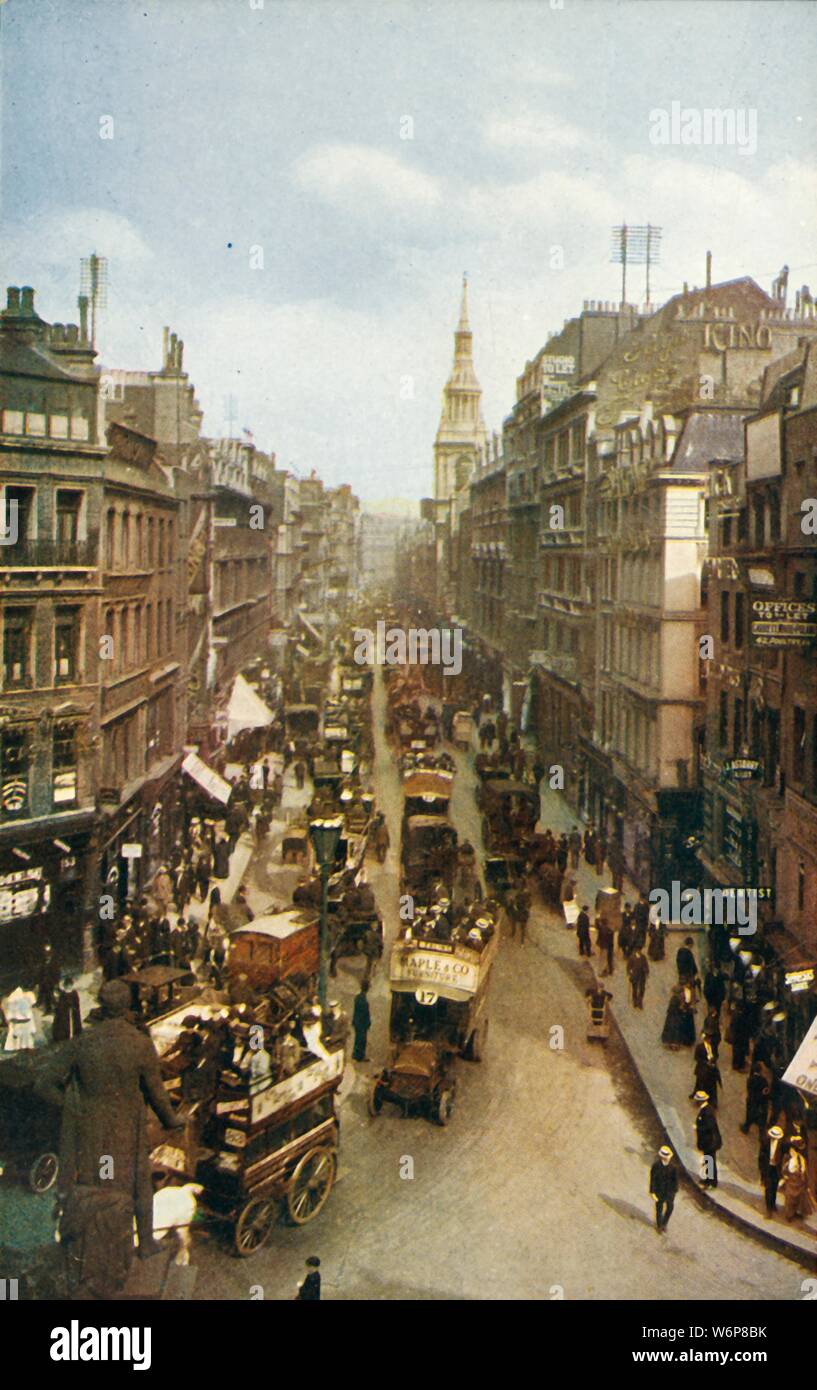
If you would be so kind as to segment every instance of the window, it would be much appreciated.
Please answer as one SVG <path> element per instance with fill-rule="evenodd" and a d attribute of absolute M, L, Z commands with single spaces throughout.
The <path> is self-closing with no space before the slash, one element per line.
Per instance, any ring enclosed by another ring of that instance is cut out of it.
<path fill-rule="evenodd" d="M 110 508 L 107 513 L 106 528 L 106 542 L 105 563 L 107 571 L 113 571 L 116 563 L 116 512 L 114 508 Z"/>
<path fill-rule="evenodd" d="M 802 782 L 805 776 L 806 744 L 806 712 L 802 707 L 794 706 L 793 713 L 792 736 L 792 776 L 795 781 Z"/>
<path fill-rule="evenodd" d="M 31 525 L 34 513 L 35 492 L 33 488 L 26 487 L 6 486 L 5 491 L 5 506 L 2 519 L 6 531 L 12 525 L 12 504 L 16 502 L 17 510 L 17 539 L 13 542 L 12 553 L 15 547 L 22 551 L 31 535 Z"/>
<path fill-rule="evenodd" d="M 76 725 L 55 725 L 53 736 L 52 770 L 53 776 L 53 805 L 71 805 L 77 802 L 77 750 Z"/>
<path fill-rule="evenodd" d="M 58 489 L 56 503 L 56 539 L 59 544 L 68 546 L 75 545 L 79 539 L 80 512 L 82 501 L 82 493 L 78 491 Z"/>
<path fill-rule="evenodd" d="M 770 495 L 769 504 L 769 524 L 770 534 L 769 538 L 772 543 L 779 541 L 781 536 L 781 514 L 779 494 L 775 491 Z"/>
<path fill-rule="evenodd" d="M 743 648 L 745 627 L 745 594 L 739 591 L 735 596 L 734 629 L 734 645 L 737 650 Z"/>
<path fill-rule="evenodd" d="M 722 528 L 721 545 L 724 552 L 730 548 L 732 541 L 732 516 L 727 516 L 722 519 Z"/>
<path fill-rule="evenodd" d="M 9 607 L 5 609 L 3 616 L 4 685 L 7 689 L 25 687 L 32 685 L 32 653 L 33 609 Z"/>
<path fill-rule="evenodd" d="M 153 516 L 149 516 L 147 520 L 147 557 L 148 567 L 153 568 L 155 561 L 155 525 Z"/>
<path fill-rule="evenodd" d="M 726 590 L 722 590 L 720 597 L 721 610 L 720 625 L 720 635 L 722 643 L 728 643 L 730 632 L 730 593 Z"/>
<path fill-rule="evenodd" d="M 6 728 L 0 735 L 0 807 L 4 816 L 24 815 L 28 811 L 29 793 L 30 749 L 28 732 L 22 729 Z"/>
<path fill-rule="evenodd" d="M 128 608 L 124 607 L 121 611 L 120 618 L 119 670 L 124 671 L 130 668 L 131 662 L 130 639 L 130 616 Z"/>
<path fill-rule="evenodd" d="M 72 683 L 77 680 L 79 661 L 79 610 L 75 608 L 57 607 L 55 616 L 54 647 L 55 684 Z"/>
<path fill-rule="evenodd" d="M 753 506 L 754 542 L 756 548 L 763 548 L 765 541 L 765 507 L 763 498 L 755 498 Z"/>
<path fill-rule="evenodd" d="M 728 695 L 726 691 L 721 691 L 719 698 L 719 746 L 723 749 L 727 748 L 728 738 L 729 715 L 728 706 Z"/>
<path fill-rule="evenodd" d="M 130 530 L 130 513 L 126 511 L 122 514 L 121 523 L 121 541 L 120 548 L 121 564 L 123 568 L 128 569 L 130 562 L 131 533 Z"/>
<path fill-rule="evenodd" d="M 743 700 L 739 697 L 735 697 L 734 704 L 733 741 L 733 753 L 736 755 L 740 754 L 744 740 L 744 705 Z"/>

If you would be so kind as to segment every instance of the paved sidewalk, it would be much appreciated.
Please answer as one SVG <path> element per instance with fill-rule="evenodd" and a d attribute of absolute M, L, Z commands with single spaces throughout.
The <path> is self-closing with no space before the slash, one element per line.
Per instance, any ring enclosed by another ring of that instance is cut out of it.
<path fill-rule="evenodd" d="M 697 1183 L 700 1172 L 700 1156 L 695 1147 L 695 1106 L 689 1098 L 694 1074 L 692 1047 L 672 1052 L 660 1042 L 671 987 L 676 981 L 675 954 L 686 935 L 693 935 L 697 962 L 702 968 L 706 945 L 704 930 L 688 929 L 668 933 L 666 960 L 651 964 L 643 1010 L 635 1010 L 630 1002 L 625 960 L 616 949 L 614 975 L 602 981 L 613 995 L 610 1007 L 619 1030 L 672 1145 L 691 1178 Z M 722 1041 L 718 1058 L 723 1082 L 717 1118 L 725 1144 L 718 1157 L 719 1188 L 702 1190 L 705 1198 L 739 1224 L 798 1253 L 817 1258 L 817 1213 L 806 1220 L 788 1224 L 782 1214 L 782 1195 L 774 1218 L 767 1219 L 757 1169 L 758 1135 L 756 1126 L 745 1136 L 739 1128 L 745 1117 L 746 1073 L 734 1072 L 731 1065 L 731 1047 Z M 540 903 L 533 907 L 531 941 L 543 944 L 548 954 L 572 960 L 579 958 L 576 934 Z M 548 825 L 556 833 L 584 823 L 544 781 L 542 785 L 542 828 Z M 577 901 L 590 904 L 591 918 L 597 890 L 612 883 L 607 870 L 600 876 L 581 860 L 577 874 Z M 606 963 L 596 950 L 586 966 L 589 984 L 592 970 L 599 974 Z M 637 901 L 638 889 L 625 879 L 623 900 Z M 696 1029 L 699 1034 L 706 1007 L 700 1002 L 696 1010 Z"/>

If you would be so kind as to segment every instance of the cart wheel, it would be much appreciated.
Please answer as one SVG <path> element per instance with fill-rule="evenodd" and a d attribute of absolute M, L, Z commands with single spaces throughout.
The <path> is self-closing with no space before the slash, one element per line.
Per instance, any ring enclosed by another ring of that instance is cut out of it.
<path fill-rule="evenodd" d="M 367 1107 L 369 1115 L 374 1118 L 378 1117 L 382 1113 L 383 1101 L 381 1079 L 377 1078 L 373 1083 L 370 1090 L 367 1102 Z"/>
<path fill-rule="evenodd" d="M 317 1148 L 309 1151 L 300 1159 L 288 1183 L 286 1197 L 288 1215 L 294 1224 L 303 1225 L 317 1215 L 327 1200 L 335 1180 L 337 1161 L 335 1151 L 327 1148 Z"/>
<path fill-rule="evenodd" d="M 486 1018 L 485 1022 L 477 1027 L 471 1037 L 469 1054 L 470 1060 L 478 1063 L 482 1061 L 484 1053 L 484 1049 L 488 1031 L 489 1022 Z"/>
<path fill-rule="evenodd" d="M 449 1089 L 443 1089 L 440 1093 L 437 1104 L 436 1117 L 438 1124 L 443 1127 L 447 1126 L 453 1107 L 453 1092 Z"/>
<path fill-rule="evenodd" d="M 240 1213 L 235 1229 L 234 1237 L 236 1253 L 241 1257 L 249 1257 L 266 1243 L 277 1215 L 276 1204 L 268 1199 L 255 1199 L 246 1204 Z"/>
<path fill-rule="evenodd" d="M 58 1156 L 52 1152 L 47 1152 L 39 1155 L 32 1165 L 28 1177 L 30 1188 L 36 1193 L 45 1193 L 54 1185 L 59 1171 L 59 1163 Z"/>

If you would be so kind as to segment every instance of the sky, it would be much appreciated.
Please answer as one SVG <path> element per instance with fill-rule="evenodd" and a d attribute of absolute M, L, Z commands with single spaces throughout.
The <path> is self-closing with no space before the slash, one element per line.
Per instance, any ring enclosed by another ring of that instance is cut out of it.
<path fill-rule="evenodd" d="M 621 272 L 610 260 L 611 227 L 623 221 L 663 227 L 662 255 L 653 277 L 653 302 L 703 281 L 706 250 L 712 250 L 715 281 L 750 273 L 766 289 L 784 262 L 791 267 L 789 286 L 817 285 L 817 83 L 817 13 L 813 0 L 526 0 L 375 0 L 365 4 L 302 0 L 0 0 L 0 191 L 7 284 L 34 285 L 37 309 L 48 321 L 75 321 L 80 258 L 94 252 L 109 259 L 109 289 L 98 332 L 100 359 L 107 367 L 158 369 L 163 324 L 180 334 L 209 435 L 250 429 L 257 445 L 303 476 L 314 467 L 330 486 L 349 481 L 364 500 L 429 495 L 442 388 L 449 373 L 463 271 L 468 273 L 475 360 L 487 426 L 498 431 L 514 402 L 516 377 L 548 337 L 588 299 L 617 299 Z M 676 101 L 684 110 L 733 109 L 756 121 L 756 138 L 729 145 L 655 144 L 658 116 Z M 643 297 L 642 271 L 631 270 L 628 298 Z"/>

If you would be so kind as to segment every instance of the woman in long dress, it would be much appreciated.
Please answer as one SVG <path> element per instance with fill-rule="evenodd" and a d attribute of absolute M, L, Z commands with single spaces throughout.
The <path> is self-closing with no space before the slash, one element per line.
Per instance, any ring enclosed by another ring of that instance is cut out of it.
<path fill-rule="evenodd" d="M 695 1042 L 695 1027 L 694 1010 L 689 996 L 690 992 L 687 986 L 675 985 L 671 991 L 661 1038 L 662 1043 L 674 1050 L 681 1046 L 688 1046 Z"/>

